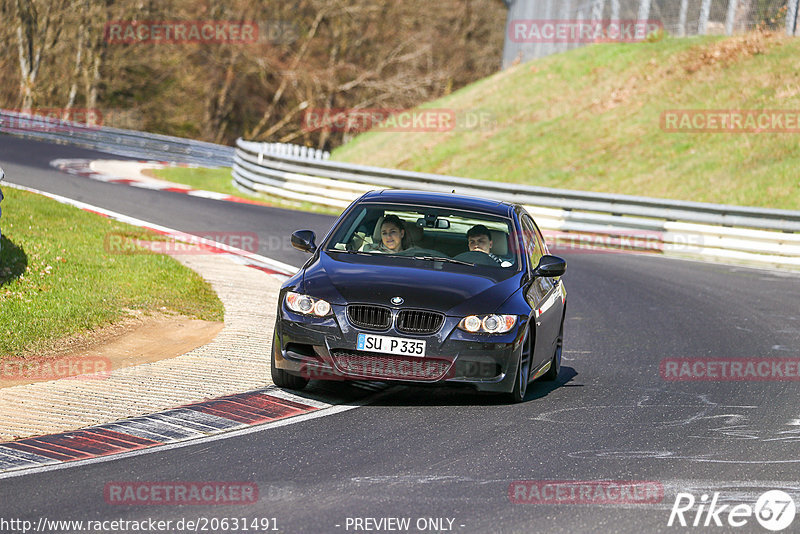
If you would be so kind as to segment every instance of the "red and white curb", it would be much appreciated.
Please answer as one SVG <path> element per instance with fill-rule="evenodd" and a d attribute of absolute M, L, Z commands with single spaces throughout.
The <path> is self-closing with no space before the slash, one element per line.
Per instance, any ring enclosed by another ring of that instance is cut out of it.
<path fill-rule="evenodd" d="M 102 182 L 122 184 L 140 188 L 185 194 L 197 197 L 239 203 L 269 206 L 268 202 L 261 202 L 231 195 L 203 190 L 194 189 L 185 185 L 159 180 L 143 180 L 126 177 L 120 177 L 96 171 L 91 166 L 94 160 L 86 159 L 57 159 L 50 162 L 51 166 L 66 173 L 85 177 Z M 137 163 L 149 164 L 155 167 L 189 167 L 196 168 L 196 165 L 176 164 L 168 162 L 141 160 Z"/>
<path fill-rule="evenodd" d="M 301 397 L 272 386 L 261 390 L 226 396 L 151 414 L 66 432 L 0 443 L 0 479 L 34 472 L 38 472 L 160 451 L 228 438 L 351 410 L 370 402 L 373 393 L 386 389 L 385 384 L 353 382 L 359 390 L 354 400 L 353 389 L 331 403 L 305 396 Z"/>
<path fill-rule="evenodd" d="M 304 399 L 300 402 L 272 395 L 267 390 L 227 396 L 158 413 L 72 431 L 0 444 L 0 471 L 28 468 L 116 454 L 202 437 L 309 413 L 333 405 Z"/>
<path fill-rule="evenodd" d="M 82 210 L 138 227 L 144 228 L 181 242 L 192 244 L 201 245 L 205 251 L 211 253 L 224 254 L 237 263 L 260 270 L 284 280 L 296 272 L 297 268 L 282 262 L 257 254 L 211 240 L 152 223 L 61 196 L 20 185 L 3 181 L 4 186 L 42 195 L 62 203 L 76 207 Z"/>

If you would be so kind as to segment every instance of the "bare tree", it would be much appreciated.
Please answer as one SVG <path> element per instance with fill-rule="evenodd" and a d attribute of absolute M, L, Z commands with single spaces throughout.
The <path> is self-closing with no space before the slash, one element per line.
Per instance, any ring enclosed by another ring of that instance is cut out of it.
<path fill-rule="evenodd" d="M 0 17 L 11 24 L 0 24 L 0 66 L 8 66 L 0 83 L 0 107 L 19 100 L 25 108 L 46 100 L 51 107 L 102 109 L 105 116 L 121 110 L 144 118 L 136 128 L 227 143 L 240 136 L 253 139 L 290 141 L 327 148 L 342 142 L 345 133 L 304 128 L 303 116 L 311 108 L 409 108 L 447 93 L 499 69 L 506 9 L 500 0 L 251 0 L 0 0 Z M 263 34 L 257 43 L 124 43 L 109 41 L 103 33 L 109 21 L 196 20 L 257 22 Z"/>
<path fill-rule="evenodd" d="M 30 110 L 33 106 L 35 89 L 43 58 L 53 47 L 57 43 L 63 27 L 61 21 L 64 16 L 65 0 L 16 0 L 18 54 L 21 77 L 20 90 L 21 106 L 23 110 Z"/>

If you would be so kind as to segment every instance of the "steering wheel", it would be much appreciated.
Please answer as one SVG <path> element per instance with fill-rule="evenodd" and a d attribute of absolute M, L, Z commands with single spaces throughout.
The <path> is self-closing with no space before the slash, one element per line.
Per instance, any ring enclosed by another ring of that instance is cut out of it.
<path fill-rule="evenodd" d="M 500 264 L 494 260 L 486 253 L 478 251 L 468 251 L 455 256 L 454 259 L 479 265 L 500 266 Z"/>

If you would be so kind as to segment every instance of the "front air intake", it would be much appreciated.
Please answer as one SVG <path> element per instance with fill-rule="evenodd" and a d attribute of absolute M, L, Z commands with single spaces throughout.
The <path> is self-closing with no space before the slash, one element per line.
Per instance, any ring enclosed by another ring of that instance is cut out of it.
<path fill-rule="evenodd" d="M 376 330 L 387 330 L 391 324 L 391 311 L 387 308 L 378 306 L 364 305 L 351 305 L 347 307 L 347 314 L 349 322 L 353 325 L 360 328 Z"/>

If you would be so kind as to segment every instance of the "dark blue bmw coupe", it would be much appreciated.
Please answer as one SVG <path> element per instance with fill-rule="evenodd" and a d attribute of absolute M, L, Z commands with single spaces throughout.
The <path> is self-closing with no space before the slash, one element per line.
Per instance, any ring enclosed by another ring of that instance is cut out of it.
<path fill-rule="evenodd" d="M 515 403 L 523 400 L 529 383 L 536 379 L 556 380 L 560 366 L 567 292 L 561 279 L 567 266 L 565 260 L 550 255 L 541 233 L 531 216 L 519 205 L 452 194 L 391 190 L 369 192 L 350 204 L 319 245 L 313 232 L 300 230 L 291 235 L 293 246 L 312 255 L 303 268 L 281 287 L 273 344 L 271 374 L 276 386 L 300 390 L 311 380 L 379 380 L 413 384 L 468 385 L 480 391 L 507 393 Z"/>

